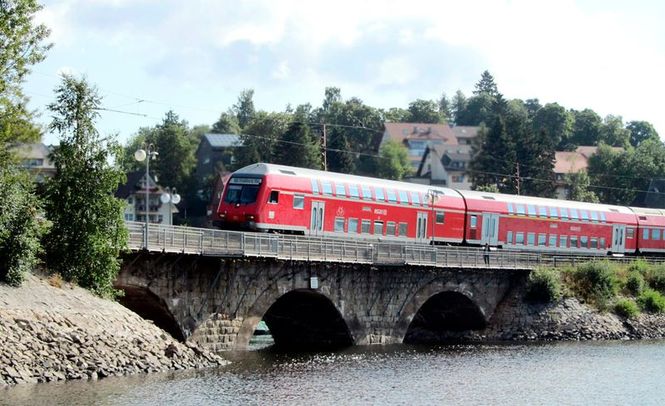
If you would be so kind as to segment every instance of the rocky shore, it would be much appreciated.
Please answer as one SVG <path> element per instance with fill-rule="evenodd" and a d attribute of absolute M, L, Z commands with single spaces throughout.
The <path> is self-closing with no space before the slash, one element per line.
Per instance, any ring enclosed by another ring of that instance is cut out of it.
<path fill-rule="evenodd" d="M 217 355 L 204 351 L 193 345 L 180 343 L 157 327 L 117 303 L 99 298 L 80 288 L 65 284 L 59 287 L 51 286 L 48 280 L 31 275 L 21 288 L 12 288 L 0 283 L 0 387 L 14 384 L 58 381 L 73 379 L 94 379 L 139 373 L 220 366 L 227 362 Z"/>

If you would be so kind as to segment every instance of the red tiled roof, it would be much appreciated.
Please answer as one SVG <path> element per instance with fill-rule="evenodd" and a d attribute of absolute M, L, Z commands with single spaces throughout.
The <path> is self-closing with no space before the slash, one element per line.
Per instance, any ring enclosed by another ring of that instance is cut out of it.
<path fill-rule="evenodd" d="M 407 139 L 440 140 L 449 145 L 457 145 L 457 139 L 454 133 L 448 124 L 411 123 L 385 123 L 384 141 L 388 139 L 396 141 L 400 143 Z"/>

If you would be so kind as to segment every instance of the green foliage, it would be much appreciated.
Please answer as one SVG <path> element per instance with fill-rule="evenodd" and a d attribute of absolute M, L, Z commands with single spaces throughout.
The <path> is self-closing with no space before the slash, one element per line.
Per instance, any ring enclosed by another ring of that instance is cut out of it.
<path fill-rule="evenodd" d="M 489 72 L 490 71 L 485 70 L 481 75 L 481 79 L 475 84 L 475 90 L 473 91 L 474 95 L 479 95 L 486 94 L 492 97 L 495 97 L 499 95 L 498 89 L 493 77 Z"/>
<path fill-rule="evenodd" d="M 569 141 L 571 145 L 580 146 L 589 146 L 598 145 L 600 137 L 600 130 L 602 126 L 602 120 L 600 116 L 591 109 L 585 109 L 581 111 L 571 110 L 574 122 L 571 136 Z"/>
<path fill-rule="evenodd" d="M 557 270 L 541 268 L 530 273 L 526 288 L 526 299 L 533 302 L 548 303 L 553 302 L 561 298 L 562 294 L 562 286 L 559 272 Z"/>
<path fill-rule="evenodd" d="M 38 215 L 40 208 L 39 203 L 33 191 L 34 187 L 27 173 L 11 168 L 0 168 L 0 221 L 0 280 L 14 286 L 19 286 L 28 272 L 32 271 L 38 260 L 37 255 L 41 249 L 39 240 L 45 229 L 44 223 Z"/>
<path fill-rule="evenodd" d="M 646 274 L 646 280 L 648 284 L 651 288 L 661 292 L 661 293 L 665 293 L 665 265 L 660 264 L 650 267 Z"/>
<path fill-rule="evenodd" d="M 212 133 L 227 134 L 240 134 L 241 132 L 237 116 L 232 111 L 221 113 L 219 120 L 212 125 L 211 131 Z"/>
<path fill-rule="evenodd" d="M 641 272 L 635 271 L 630 271 L 628 274 L 625 285 L 627 291 L 631 294 L 635 296 L 639 296 L 643 291 L 646 285 L 644 277 Z"/>
<path fill-rule="evenodd" d="M 630 145 L 630 140 L 631 132 L 625 128 L 621 117 L 619 116 L 607 115 L 603 121 L 603 125 L 601 128 L 599 136 L 599 141 L 611 146 L 626 148 Z"/>
<path fill-rule="evenodd" d="M 245 89 L 240 93 L 237 103 L 233 107 L 232 111 L 235 112 L 238 124 L 240 128 L 243 132 L 245 128 L 253 118 L 256 112 L 253 101 L 254 90 L 250 89 Z"/>
<path fill-rule="evenodd" d="M 496 184 L 487 184 L 485 185 L 480 185 L 476 186 L 475 190 L 483 192 L 494 193 L 499 193 L 499 190 Z"/>
<path fill-rule="evenodd" d="M 574 173 L 569 173 L 565 175 L 565 182 L 568 186 L 567 199 L 575 201 L 595 203 L 599 202 L 597 195 L 591 190 L 589 190 L 590 184 L 590 179 L 586 171 L 581 171 Z"/>
<path fill-rule="evenodd" d="M 575 281 L 574 289 L 577 295 L 588 301 L 592 302 L 600 307 L 604 307 L 608 300 L 612 298 L 617 294 L 619 287 L 619 281 L 617 275 L 617 268 L 608 262 L 591 262 L 580 265 L 573 273 L 573 277 Z"/>
<path fill-rule="evenodd" d="M 321 160 L 320 147 L 318 141 L 307 123 L 300 120 L 295 120 L 280 138 L 280 146 L 275 155 L 275 163 L 305 168 L 321 169 Z"/>
<path fill-rule="evenodd" d="M 54 118 L 49 128 L 60 134 L 60 144 L 51 155 L 57 171 L 55 177 L 47 183 L 45 207 L 46 215 L 53 225 L 44 242 L 49 270 L 102 296 L 111 296 L 115 293 L 112 284 L 120 268 L 119 253 L 126 247 L 127 235 L 122 214 L 125 203 L 112 195 L 124 179 L 124 174 L 118 169 L 109 165 L 109 160 L 120 152 L 119 146 L 113 142 L 100 139 L 94 124 L 101 101 L 96 90 L 84 80 L 65 75 L 56 90 L 56 101 L 48 106 Z"/>
<path fill-rule="evenodd" d="M 648 312 L 653 313 L 660 313 L 665 312 L 665 297 L 659 292 L 651 289 L 647 289 L 638 297 L 637 302 L 641 309 Z"/>
<path fill-rule="evenodd" d="M 377 175 L 382 178 L 389 179 L 399 180 L 410 174 L 412 170 L 407 151 L 405 147 L 399 143 L 394 141 L 388 141 L 381 146 L 380 153 L 380 157 L 377 163 Z"/>
<path fill-rule="evenodd" d="M 536 112 L 532 120 L 535 133 L 544 135 L 549 138 L 549 142 L 558 149 L 562 149 L 568 144 L 573 128 L 573 116 L 563 107 L 555 103 L 548 103 Z"/>
<path fill-rule="evenodd" d="M 638 305 L 633 300 L 629 299 L 620 299 L 615 303 L 614 308 L 614 312 L 620 316 L 627 318 L 635 318 L 640 312 Z"/>
<path fill-rule="evenodd" d="M 626 125 L 626 129 L 630 132 L 630 143 L 633 147 L 637 147 L 643 142 L 650 139 L 655 140 L 661 140 L 657 132 L 653 126 L 649 122 L 643 121 L 631 121 Z"/>
<path fill-rule="evenodd" d="M 442 117 L 439 111 L 439 107 L 436 102 L 429 100 L 418 99 L 410 103 L 408 108 L 409 114 L 409 122 L 416 123 L 430 123 L 437 124 L 445 121 Z"/>

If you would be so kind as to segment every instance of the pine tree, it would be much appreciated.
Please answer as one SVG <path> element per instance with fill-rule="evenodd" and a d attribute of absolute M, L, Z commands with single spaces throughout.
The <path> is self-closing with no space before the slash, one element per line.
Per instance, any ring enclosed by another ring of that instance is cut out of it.
<path fill-rule="evenodd" d="M 321 169 L 321 156 L 318 142 L 315 141 L 310 128 L 308 124 L 296 119 L 289 127 L 285 133 L 279 138 L 278 149 L 275 158 L 275 162 L 279 164 L 300 167 L 304 168 Z"/>
<path fill-rule="evenodd" d="M 481 79 L 476 84 L 473 93 L 477 96 L 482 94 L 486 94 L 492 97 L 495 97 L 499 95 L 498 89 L 493 77 L 489 72 L 490 71 L 485 70 L 481 75 Z"/>
<path fill-rule="evenodd" d="M 355 154 L 351 152 L 351 147 L 346 136 L 343 131 L 332 130 L 332 134 L 329 138 L 327 145 L 328 150 L 326 150 L 328 170 L 334 172 L 351 174 L 355 172 L 356 164 L 356 159 Z"/>

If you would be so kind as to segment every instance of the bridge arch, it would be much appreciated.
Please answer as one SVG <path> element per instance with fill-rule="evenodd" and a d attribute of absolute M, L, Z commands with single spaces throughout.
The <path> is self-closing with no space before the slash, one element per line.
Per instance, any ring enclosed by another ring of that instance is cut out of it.
<path fill-rule="evenodd" d="M 337 349 L 353 345 L 354 341 L 348 325 L 344 318 L 333 302 L 324 294 L 308 289 L 297 289 L 285 293 L 268 306 L 255 306 L 244 320 L 240 328 L 236 342 L 236 349 L 245 349 L 258 323 L 263 319 L 267 325 L 273 337 L 276 347 L 280 349 L 288 349 L 301 351 Z"/>
<path fill-rule="evenodd" d="M 124 306 L 133 311 L 143 318 L 153 321 L 155 325 L 167 332 L 174 338 L 184 343 L 186 338 L 180 324 L 174 316 L 164 300 L 151 291 L 149 288 L 140 286 L 121 286 L 125 294 L 117 300 Z"/>

